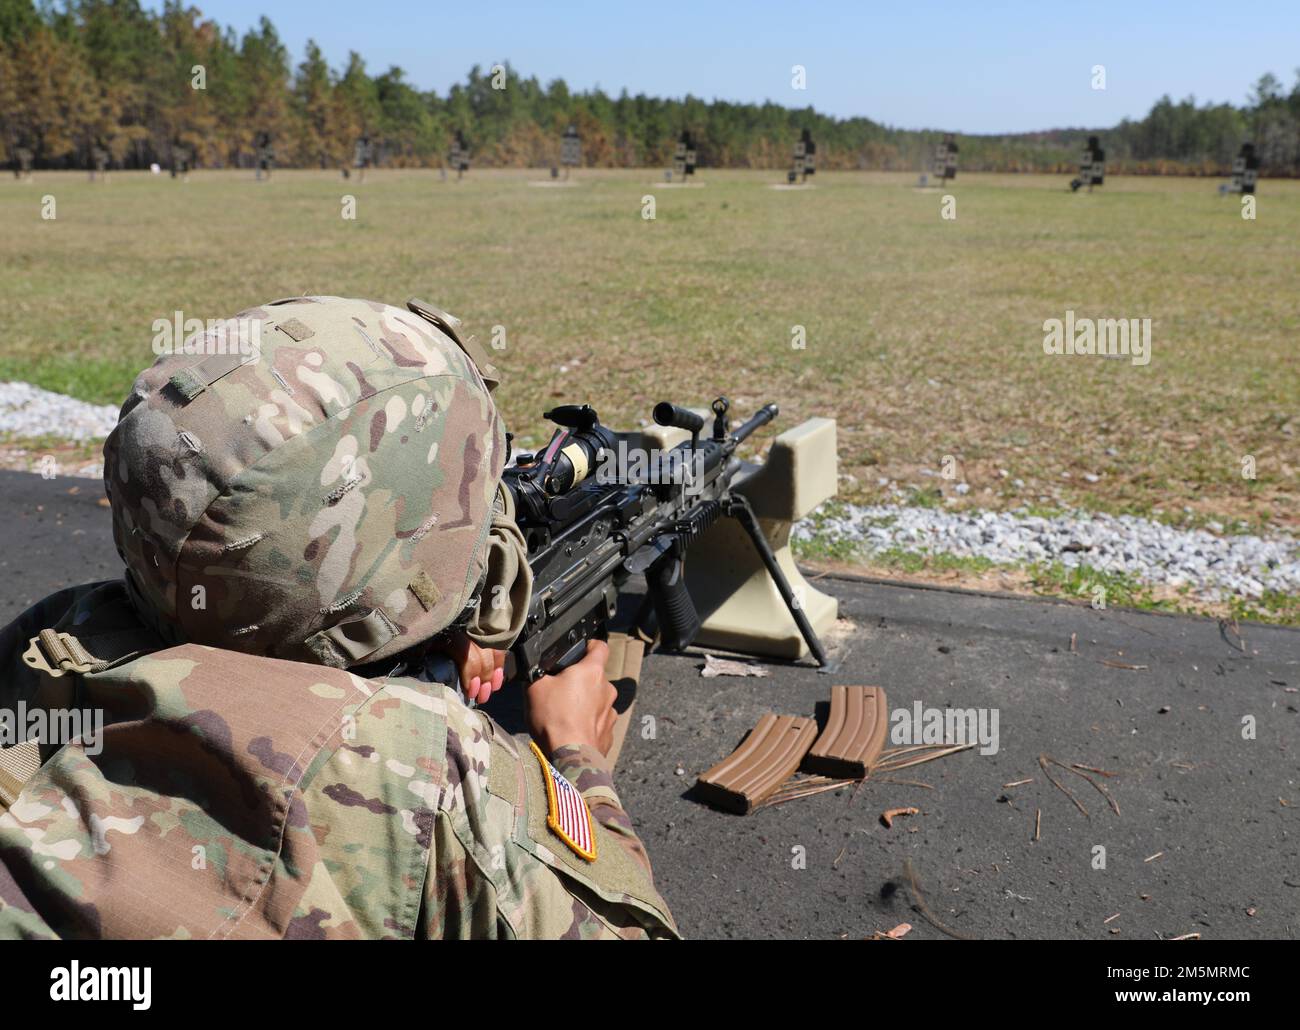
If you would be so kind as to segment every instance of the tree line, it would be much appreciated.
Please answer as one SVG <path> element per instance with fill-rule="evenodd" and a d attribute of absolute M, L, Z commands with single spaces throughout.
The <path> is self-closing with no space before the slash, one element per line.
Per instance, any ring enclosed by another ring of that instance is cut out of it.
<path fill-rule="evenodd" d="M 836 119 L 807 108 L 621 94 L 614 98 L 599 89 L 572 93 L 561 78 L 544 84 L 505 65 L 474 68 L 444 96 L 415 88 L 397 66 L 373 75 L 355 51 L 342 69 L 331 68 L 313 41 L 296 65 L 268 17 L 241 36 L 176 0 L 167 0 L 157 14 L 143 9 L 138 0 L 69 0 L 60 8 L 27 0 L 0 0 L 0 141 L 12 163 L 21 152 L 36 167 L 63 168 L 168 166 L 175 160 L 206 168 L 252 167 L 266 139 L 279 166 L 335 168 L 352 164 L 358 139 L 368 138 L 377 163 L 402 167 L 442 166 L 454 135 L 461 133 L 476 166 L 544 167 L 558 161 L 561 132 L 572 123 L 581 135 L 584 163 L 596 167 L 662 166 L 670 163 L 679 133 L 690 130 L 702 167 L 776 168 L 788 166 L 796 137 L 807 127 L 817 144 L 818 168 L 920 170 L 942 132 L 891 128 L 864 117 Z M 1112 172 L 1225 175 L 1242 141 L 1255 141 L 1265 175 L 1300 175 L 1300 71 L 1289 93 L 1272 73 L 1260 78 L 1242 107 L 1162 97 L 1145 118 L 1106 129 L 1064 129 L 1001 136 L 957 135 L 963 171 L 1072 172 L 1087 135 L 1100 134 Z"/>

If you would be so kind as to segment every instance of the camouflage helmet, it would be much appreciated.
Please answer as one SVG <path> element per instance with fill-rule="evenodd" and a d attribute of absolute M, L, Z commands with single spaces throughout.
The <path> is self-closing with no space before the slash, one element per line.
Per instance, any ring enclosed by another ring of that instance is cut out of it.
<path fill-rule="evenodd" d="M 438 634 L 467 610 L 481 588 L 506 452 L 503 425 L 490 395 L 497 375 L 480 348 L 461 342 L 452 316 L 415 300 L 405 310 L 371 301 L 313 296 L 274 301 L 208 327 L 161 357 L 138 377 L 105 446 L 105 477 L 116 542 L 136 605 L 165 637 L 278 658 L 345 667 L 384 658 Z"/>

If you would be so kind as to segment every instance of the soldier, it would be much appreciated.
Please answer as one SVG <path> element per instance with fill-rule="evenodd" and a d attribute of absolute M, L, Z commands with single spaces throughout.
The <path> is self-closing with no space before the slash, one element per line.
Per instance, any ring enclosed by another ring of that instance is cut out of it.
<path fill-rule="evenodd" d="M 531 739 L 513 737 L 472 705 L 502 687 L 503 654 L 521 628 L 532 586 L 524 542 L 501 480 L 508 444 L 491 395 L 498 375 L 480 346 L 462 341 L 452 317 L 416 300 L 406 310 L 362 300 L 306 296 L 254 307 L 139 375 L 105 446 L 105 485 L 125 578 L 55 593 L 0 632 L 0 731 L 26 727 L 0 754 L 0 937 L 205 938 L 673 937 L 677 933 L 604 760 L 614 719 L 603 644 L 592 644 L 584 661 L 526 688 Z"/>

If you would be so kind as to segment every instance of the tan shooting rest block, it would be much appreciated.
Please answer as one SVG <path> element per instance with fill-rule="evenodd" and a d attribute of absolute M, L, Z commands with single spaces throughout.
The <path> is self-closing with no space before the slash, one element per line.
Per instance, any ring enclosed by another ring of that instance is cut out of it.
<path fill-rule="evenodd" d="M 701 645 L 792 660 L 808 655 L 808 648 L 746 533 L 734 519 L 721 518 L 688 550 L 686 562 L 687 587 L 704 623 L 696 642 Z M 818 636 L 825 637 L 839 616 L 837 600 L 811 587 L 797 568 L 789 544 L 791 525 L 838 492 L 837 428 L 835 420 L 821 417 L 810 419 L 776 437 L 764 464 L 738 473 L 732 489 L 748 499 L 780 565 Z M 666 450 L 690 438 L 687 432 L 674 428 L 654 426 L 642 432 L 648 444 Z M 707 419 L 703 435 L 710 433 L 711 413 L 693 408 Z"/>

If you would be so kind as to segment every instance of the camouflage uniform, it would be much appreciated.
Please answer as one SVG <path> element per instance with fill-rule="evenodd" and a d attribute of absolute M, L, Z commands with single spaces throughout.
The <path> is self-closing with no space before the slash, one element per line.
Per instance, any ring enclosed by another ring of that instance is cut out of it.
<path fill-rule="evenodd" d="M 303 297 L 242 314 L 263 321 L 260 356 L 171 355 L 140 376 L 104 453 L 116 540 L 129 569 L 125 581 L 74 588 L 45 599 L 0 633 L 0 709 L 43 705 L 102 710 L 103 735 L 41 748 L 42 765 L 0 818 L 0 937 L 646 937 L 677 933 L 602 757 L 589 747 L 560 748 L 550 763 L 579 790 L 591 815 L 595 858 L 582 857 L 552 826 L 555 809 L 545 759 L 462 701 L 458 691 L 410 673 L 402 657 L 480 604 L 491 553 L 516 531 L 501 510 L 502 426 L 489 396 L 492 370 L 433 308 L 413 313 L 363 301 Z M 471 618 L 495 643 L 502 626 Z"/>

